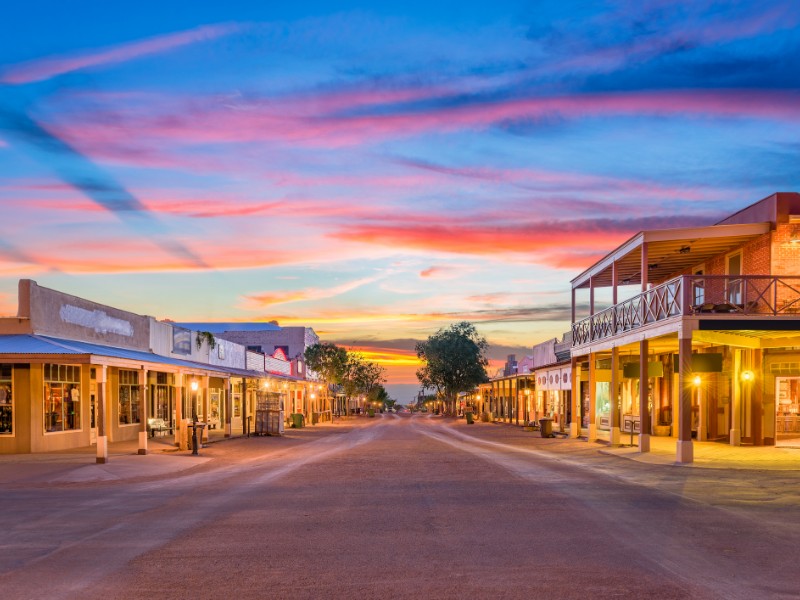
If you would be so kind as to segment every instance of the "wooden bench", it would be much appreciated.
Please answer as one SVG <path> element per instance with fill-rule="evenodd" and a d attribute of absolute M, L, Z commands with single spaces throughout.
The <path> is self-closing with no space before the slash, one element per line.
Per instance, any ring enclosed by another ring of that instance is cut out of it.
<path fill-rule="evenodd" d="M 172 426 L 167 423 L 164 419 L 158 418 L 150 418 L 147 423 L 150 433 L 150 437 L 154 437 L 157 432 L 166 435 L 167 433 L 171 434 L 173 430 Z"/>

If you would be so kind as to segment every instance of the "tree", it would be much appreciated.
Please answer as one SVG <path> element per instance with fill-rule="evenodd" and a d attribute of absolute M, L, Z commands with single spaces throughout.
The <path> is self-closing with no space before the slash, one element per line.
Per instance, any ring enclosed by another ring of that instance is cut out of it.
<path fill-rule="evenodd" d="M 452 415 L 455 411 L 455 404 L 458 393 L 472 390 L 479 384 L 489 380 L 485 368 L 488 364 L 486 353 L 488 346 L 486 339 L 479 335 L 475 327 L 471 323 L 464 321 L 439 330 L 424 342 L 418 342 L 415 347 L 418 358 L 426 364 L 415 373 L 422 387 L 435 389 L 438 396 L 442 398 Z"/>
<path fill-rule="evenodd" d="M 342 382 L 348 400 L 354 396 L 362 394 L 369 397 L 377 387 L 385 381 L 384 374 L 385 370 L 377 364 L 372 362 L 366 361 L 360 353 L 348 352 L 346 365 Z M 348 403 L 348 413 L 349 411 L 349 401 Z"/>
<path fill-rule="evenodd" d="M 341 384 L 345 375 L 348 358 L 348 352 L 343 348 L 339 347 L 332 343 L 325 342 L 323 343 L 318 343 L 306 348 L 304 355 L 307 368 L 321 376 L 326 385 L 326 395 L 330 385 Z"/>

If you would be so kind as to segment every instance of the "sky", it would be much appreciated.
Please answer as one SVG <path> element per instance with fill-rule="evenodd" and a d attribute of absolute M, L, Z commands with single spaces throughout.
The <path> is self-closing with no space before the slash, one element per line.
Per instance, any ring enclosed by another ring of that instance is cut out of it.
<path fill-rule="evenodd" d="M 532 346 L 569 330 L 570 280 L 637 231 L 709 224 L 776 191 L 800 191 L 800 3 L 793 1 L 651 1 L 335 2 L 85 2 L 17 3 L 5 8 L 0 38 L 0 314 L 14 315 L 19 278 L 131 311 L 181 321 L 277 320 L 282 325 L 311 325 L 323 339 L 358 349 L 387 368 L 389 392 L 403 402 L 416 390 L 414 343 L 455 321 L 471 320 L 491 344 L 492 370 L 510 353 L 530 354 Z"/>

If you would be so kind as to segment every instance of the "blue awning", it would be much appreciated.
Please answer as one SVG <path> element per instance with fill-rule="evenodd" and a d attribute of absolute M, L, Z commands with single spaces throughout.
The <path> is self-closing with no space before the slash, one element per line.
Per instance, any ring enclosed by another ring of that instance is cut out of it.
<path fill-rule="evenodd" d="M 26 334 L 0 335 L 0 358 L 4 354 L 73 355 L 91 355 L 132 360 L 138 362 L 176 366 L 194 370 L 210 371 L 251 378 L 261 378 L 269 376 L 279 377 L 285 379 L 297 379 L 297 378 L 223 366 L 207 364 L 173 358 L 142 351 L 92 343 L 45 336 Z"/>

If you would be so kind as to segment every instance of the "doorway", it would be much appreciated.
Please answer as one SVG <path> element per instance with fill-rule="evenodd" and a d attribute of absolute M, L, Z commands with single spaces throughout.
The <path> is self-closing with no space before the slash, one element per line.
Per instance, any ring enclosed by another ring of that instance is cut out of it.
<path fill-rule="evenodd" d="M 800 377 L 776 377 L 776 446 L 800 447 Z"/>

